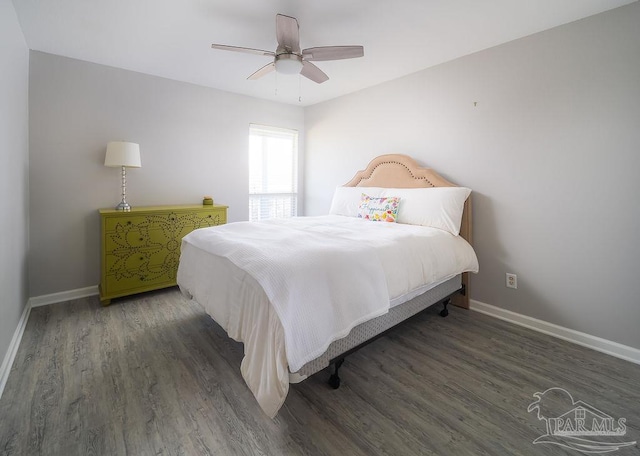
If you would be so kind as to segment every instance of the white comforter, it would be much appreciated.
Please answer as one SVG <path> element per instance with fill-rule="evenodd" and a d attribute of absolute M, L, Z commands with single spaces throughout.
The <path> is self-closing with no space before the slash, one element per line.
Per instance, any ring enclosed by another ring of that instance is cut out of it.
<path fill-rule="evenodd" d="M 245 358 L 241 366 L 243 376 L 265 412 L 274 417 L 288 392 L 289 371 L 294 372 L 324 352 L 332 341 L 345 336 L 356 325 L 387 312 L 390 306 L 410 299 L 434 285 L 465 271 L 477 271 L 477 260 L 473 250 L 465 240 L 440 230 L 417 226 L 375 222 L 339 216 L 297 218 L 254 223 L 242 222 L 194 231 L 183 239 L 178 281 L 183 292 L 204 306 L 208 313 L 235 339 L 245 343 Z"/>

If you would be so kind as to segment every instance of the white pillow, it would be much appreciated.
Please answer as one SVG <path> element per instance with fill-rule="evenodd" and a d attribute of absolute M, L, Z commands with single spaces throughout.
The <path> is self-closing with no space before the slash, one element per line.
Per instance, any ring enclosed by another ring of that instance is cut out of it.
<path fill-rule="evenodd" d="M 444 230 L 458 236 L 465 202 L 472 190 L 465 187 L 435 187 L 433 188 L 413 188 L 405 189 L 401 188 L 385 189 L 379 196 L 393 196 L 401 198 L 397 216 L 397 223 L 427 226 Z M 360 188 L 360 193 L 364 189 Z"/>
<path fill-rule="evenodd" d="M 372 197 L 379 197 L 385 189 L 376 187 L 348 187 L 338 186 L 335 190 L 329 214 L 334 215 L 340 215 L 354 217 L 358 217 L 359 211 L 359 207 L 361 200 L 361 195 L 364 193 Z"/>

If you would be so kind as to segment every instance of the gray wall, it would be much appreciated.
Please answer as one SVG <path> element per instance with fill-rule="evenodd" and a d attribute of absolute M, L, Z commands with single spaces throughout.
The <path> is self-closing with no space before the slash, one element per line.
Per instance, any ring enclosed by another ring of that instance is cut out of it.
<path fill-rule="evenodd" d="M 406 153 L 441 172 L 448 179 L 473 188 L 474 236 L 481 272 L 471 280 L 471 298 L 476 300 L 640 349 L 640 301 L 637 290 L 640 253 L 640 203 L 640 178 L 640 3 L 633 4 L 500 46 L 375 87 L 305 109 L 306 147 L 305 208 L 308 216 L 327 212 L 334 186 L 345 183 L 374 156 L 385 153 Z M 518 273 L 519 290 L 505 289 L 505 272 Z"/>
<path fill-rule="evenodd" d="M 204 195 L 213 195 L 216 202 L 229 205 L 229 221 L 247 220 L 248 214 L 248 142 L 249 122 L 297 129 L 301 132 L 300 145 L 304 144 L 304 113 L 301 107 L 275 103 L 188 84 L 38 52 L 31 52 L 30 85 L 30 214 L 31 218 L 29 267 L 30 297 L 96 285 L 99 281 L 99 218 L 96 209 L 115 206 L 120 200 L 120 169 L 103 167 L 106 144 L 112 140 L 125 140 L 140 143 L 143 168 L 127 170 L 127 201 L 133 206 L 168 204 L 200 204 Z"/>
<path fill-rule="evenodd" d="M 28 82 L 29 60 L 28 50 L 17 19 L 14 8 L 10 0 L 0 0 L 0 190 L 0 365 L 4 359 L 28 298 L 27 289 L 28 212 Z"/>

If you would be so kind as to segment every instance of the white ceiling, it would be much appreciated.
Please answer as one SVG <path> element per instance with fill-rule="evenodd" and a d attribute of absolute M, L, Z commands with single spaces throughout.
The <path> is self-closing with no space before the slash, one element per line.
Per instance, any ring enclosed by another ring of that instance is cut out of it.
<path fill-rule="evenodd" d="M 633 2 L 638 0 L 434 0 L 202 0 L 13 0 L 28 46 L 32 49 L 261 98 L 307 106 L 408 74 L 490 47 Z M 275 50 L 275 16 L 278 12 L 298 18 L 302 48 L 335 45 L 364 45 L 365 57 L 357 59 L 316 63 L 331 79 L 320 86 L 297 75 L 290 76 L 272 73 L 257 81 L 247 81 L 247 76 L 270 61 L 268 57 L 212 50 L 209 44 L 216 43 Z"/>

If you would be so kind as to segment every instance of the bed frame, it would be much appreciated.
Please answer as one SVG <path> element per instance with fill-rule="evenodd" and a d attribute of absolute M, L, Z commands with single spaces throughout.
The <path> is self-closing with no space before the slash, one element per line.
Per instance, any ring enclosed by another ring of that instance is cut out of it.
<path fill-rule="evenodd" d="M 421 167 L 414 159 L 406 155 L 396 154 L 380 155 L 373 159 L 364 170 L 357 172 L 353 178 L 343 186 L 350 187 L 422 188 L 437 187 L 453 187 L 458 186 L 444 178 L 430 168 Z M 410 318 L 416 315 L 432 305 L 442 301 L 444 307 L 439 314 L 445 318 L 448 314 L 447 305 L 451 303 L 460 307 L 469 308 L 468 288 L 468 273 L 463 273 L 460 282 L 460 287 L 450 294 L 446 288 L 451 286 L 449 282 L 443 284 L 436 288 L 434 293 L 426 297 L 419 296 L 401 306 L 408 304 L 417 308 Z M 336 390 L 340 385 L 340 378 L 337 372 L 344 362 L 346 356 L 387 333 L 406 320 L 392 323 L 388 327 L 367 340 L 331 357 L 329 364 L 334 366 L 334 371 L 329 380 L 329 385 Z M 470 196 L 465 203 L 460 232 L 460 235 L 472 245 L 471 204 Z M 447 295 L 443 298 L 438 293 L 438 288 L 446 290 Z"/>

